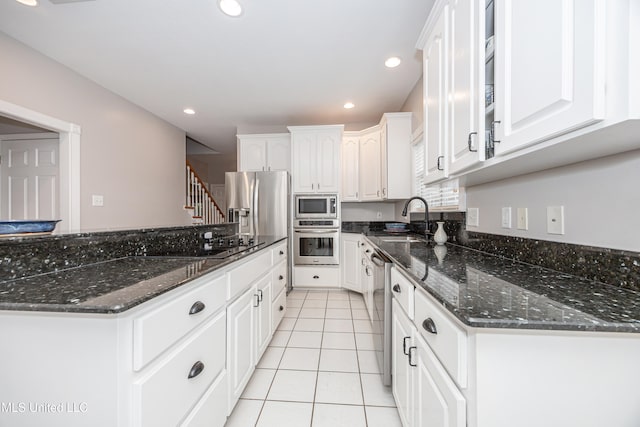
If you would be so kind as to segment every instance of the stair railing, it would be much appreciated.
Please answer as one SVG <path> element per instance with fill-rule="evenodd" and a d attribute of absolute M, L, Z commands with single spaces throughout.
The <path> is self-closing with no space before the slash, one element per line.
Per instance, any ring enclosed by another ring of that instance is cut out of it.
<path fill-rule="evenodd" d="M 186 204 L 185 209 L 192 209 L 193 222 L 199 224 L 217 224 L 225 222 L 225 216 L 213 197 L 201 179 L 187 160 L 186 163 L 186 174 L 187 178 L 186 199 Z"/>

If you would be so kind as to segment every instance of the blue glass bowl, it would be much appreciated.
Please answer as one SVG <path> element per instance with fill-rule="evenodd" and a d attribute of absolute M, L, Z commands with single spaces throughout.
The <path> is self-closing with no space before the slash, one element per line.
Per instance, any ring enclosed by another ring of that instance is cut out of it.
<path fill-rule="evenodd" d="M 60 220 L 10 220 L 8 221 L 0 221 L 0 235 L 5 234 L 39 233 L 50 232 L 54 230 L 56 225 Z"/>

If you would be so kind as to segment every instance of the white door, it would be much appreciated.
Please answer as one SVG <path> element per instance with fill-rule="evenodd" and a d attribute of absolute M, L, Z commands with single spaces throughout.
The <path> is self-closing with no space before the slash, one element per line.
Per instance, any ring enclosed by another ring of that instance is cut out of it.
<path fill-rule="evenodd" d="M 403 426 L 414 426 L 412 414 L 413 405 L 410 401 L 413 397 L 413 384 L 412 377 L 413 373 L 410 369 L 408 357 L 409 349 L 413 344 L 414 336 L 414 328 L 411 321 L 394 298 L 392 302 L 392 391 Z"/>
<path fill-rule="evenodd" d="M 361 266 L 360 257 L 361 252 L 359 247 L 360 235 L 356 234 L 342 233 L 341 236 L 342 245 L 341 252 L 342 259 L 341 263 L 342 277 L 342 286 L 346 289 L 361 293 L 362 291 L 360 283 Z"/>
<path fill-rule="evenodd" d="M 451 82 L 450 89 L 451 90 L 448 129 L 450 173 L 460 171 L 484 160 L 484 95 L 484 87 L 480 88 L 481 82 L 484 82 L 484 59 L 485 55 L 484 44 L 484 1 L 454 0 L 450 4 L 450 29 L 449 58 Z"/>
<path fill-rule="evenodd" d="M 228 415 L 230 414 L 254 371 L 255 364 L 254 355 L 255 338 L 254 313 L 257 305 L 256 288 L 252 287 L 248 290 L 234 302 L 227 307 L 227 358 L 228 384 L 229 390 Z"/>
<path fill-rule="evenodd" d="M 266 141 L 267 147 L 267 170 L 272 171 L 290 171 L 291 152 L 290 151 L 290 136 L 283 136 L 281 137 L 276 137 L 270 138 Z"/>
<path fill-rule="evenodd" d="M 600 120 L 604 117 L 605 75 L 606 62 L 604 56 L 605 18 L 604 3 L 596 0 L 502 0 L 496 2 L 495 70 L 496 126 L 495 155 L 502 155 L 523 147 L 558 135 Z"/>
<path fill-rule="evenodd" d="M 359 162 L 361 166 L 360 171 L 360 201 L 377 200 L 382 200 L 381 189 L 381 148 L 380 131 L 375 131 L 362 136 L 360 143 L 360 151 Z"/>
<path fill-rule="evenodd" d="M 317 137 L 315 132 L 296 132 L 292 134 L 292 153 L 293 171 L 292 176 L 294 192 L 305 193 L 317 192 L 316 166 L 318 161 L 316 156 L 317 152 Z"/>
<path fill-rule="evenodd" d="M 264 139 L 254 138 L 245 138 L 238 141 L 239 147 L 239 171 L 264 171 L 266 167 L 267 159 L 266 161 L 267 153 L 267 144 Z"/>
<path fill-rule="evenodd" d="M 4 219 L 20 220 L 29 219 L 53 220 L 59 218 L 59 163 L 58 159 L 59 139 L 49 137 L 42 139 L 2 139 L 1 144 L 0 182 L 1 184 L 0 217 Z"/>
<path fill-rule="evenodd" d="M 342 143 L 342 188 L 341 201 L 358 201 L 359 193 L 359 177 L 358 173 L 359 165 L 359 137 L 350 135 L 344 137 Z"/>
<path fill-rule="evenodd" d="M 416 366 L 411 368 L 416 370 L 415 378 L 414 415 L 414 426 L 466 427 L 466 402 L 464 397 L 450 378 L 435 355 L 430 349 L 427 344 L 418 334 L 416 341 L 416 348 L 412 352 L 412 361 Z"/>
<path fill-rule="evenodd" d="M 428 38 L 423 51 L 423 55 L 425 114 L 426 156 L 426 175 L 425 179 L 427 183 L 433 182 L 448 176 L 447 145 L 447 132 L 446 125 L 448 100 L 447 99 L 447 58 L 448 6 L 445 5 Z"/>
<path fill-rule="evenodd" d="M 272 325 L 272 275 L 268 275 L 256 284 L 256 293 L 258 302 L 258 306 L 256 307 L 255 326 L 256 333 L 255 360 L 257 362 L 265 351 L 271 339 L 272 333 L 271 329 Z"/>
<path fill-rule="evenodd" d="M 319 132 L 317 138 L 317 168 L 318 192 L 325 193 L 336 193 L 340 191 L 340 177 L 341 173 L 340 166 L 340 158 L 341 132 L 335 131 L 329 131 L 325 132 Z"/>

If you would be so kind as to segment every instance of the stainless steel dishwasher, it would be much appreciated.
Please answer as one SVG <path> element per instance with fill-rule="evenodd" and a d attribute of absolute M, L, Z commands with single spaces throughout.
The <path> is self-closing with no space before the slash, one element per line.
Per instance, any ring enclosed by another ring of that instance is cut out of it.
<path fill-rule="evenodd" d="M 391 386 L 391 305 L 392 297 L 390 288 L 391 284 L 390 276 L 392 263 L 386 256 L 379 251 L 374 249 L 370 254 L 371 267 L 373 279 L 373 296 L 372 325 L 376 356 L 380 370 L 383 377 L 383 384 L 387 386 Z"/>

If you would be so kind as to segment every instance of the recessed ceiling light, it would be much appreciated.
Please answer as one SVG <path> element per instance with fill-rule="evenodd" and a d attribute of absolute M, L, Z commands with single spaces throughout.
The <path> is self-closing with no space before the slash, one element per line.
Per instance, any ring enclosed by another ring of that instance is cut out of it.
<path fill-rule="evenodd" d="M 352 102 L 348 102 L 344 104 L 344 108 L 347 109 L 351 109 L 355 107 L 355 103 L 354 105 Z"/>
<path fill-rule="evenodd" d="M 389 57 L 385 62 L 385 66 L 389 68 L 394 68 L 398 66 L 401 62 L 401 59 L 397 57 Z"/>
<path fill-rule="evenodd" d="M 36 6 L 38 5 L 38 1 L 36 0 L 15 0 L 18 2 L 24 5 L 29 6 Z"/>
<path fill-rule="evenodd" d="M 195 114 L 195 110 L 194 110 L 190 108 L 185 108 L 183 111 L 184 113 L 189 115 L 193 115 Z"/>
<path fill-rule="evenodd" d="M 237 0 L 219 0 L 218 4 L 222 12 L 229 16 L 234 17 L 239 17 L 242 13 L 242 8 L 240 4 Z"/>

